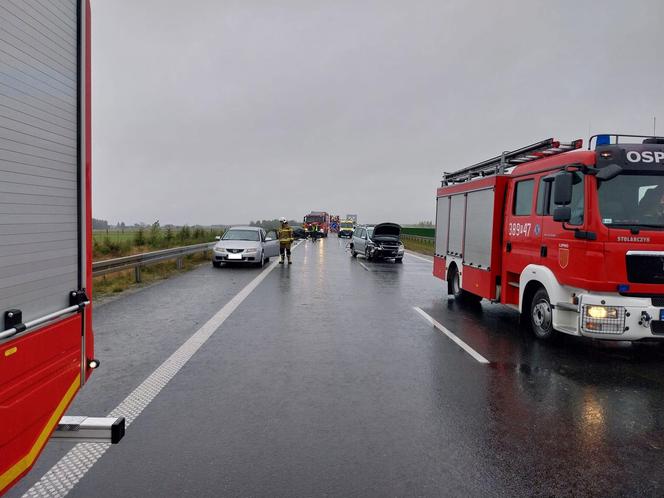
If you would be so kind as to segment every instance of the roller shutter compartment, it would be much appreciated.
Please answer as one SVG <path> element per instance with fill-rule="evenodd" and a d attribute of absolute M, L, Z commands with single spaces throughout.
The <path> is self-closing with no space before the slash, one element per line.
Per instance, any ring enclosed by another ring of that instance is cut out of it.
<path fill-rule="evenodd" d="M 0 313 L 16 308 L 23 311 L 23 321 L 27 322 L 67 307 L 69 292 L 78 288 L 79 249 L 78 132 L 78 2 L 74 0 L 45 1 L 41 0 L 7 0 L 0 2 Z"/>

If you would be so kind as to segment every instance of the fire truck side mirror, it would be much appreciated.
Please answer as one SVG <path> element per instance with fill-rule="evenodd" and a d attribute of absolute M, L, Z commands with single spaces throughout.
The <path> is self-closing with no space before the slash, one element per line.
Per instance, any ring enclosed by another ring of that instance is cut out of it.
<path fill-rule="evenodd" d="M 572 172 L 563 171 L 556 174 L 553 186 L 554 205 L 559 206 L 565 206 L 571 203 L 572 195 L 573 181 L 574 177 Z"/>
<path fill-rule="evenodd" d="M 611 179 L 617 176 L 623 172 L 623 168 L 616 164 L 609 164 L 609 165 L 601 169 L 597 172 L 596 177 L 599 181 L 606 181 Z"/>
<path fill-rule="evenodd" d="M 558 206 L 554 208 L 553 217 L 554 222 L 560 222 L 565 223 L 571 221 L 571 208 L 568 206 Z"/>

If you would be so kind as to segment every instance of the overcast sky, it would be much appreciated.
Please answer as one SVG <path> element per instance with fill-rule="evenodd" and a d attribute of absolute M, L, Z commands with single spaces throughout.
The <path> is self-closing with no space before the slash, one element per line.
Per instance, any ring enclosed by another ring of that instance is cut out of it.
<path fill-rule="evenodd" d="M 112 221 L 185 224 L 239 223 L 282 216 L 299 219 L 309 210 L 325 210 L 337 214 L 358 213 L 362 222 L 394 221 L 404 223 L 434 219 L 435 191 L 444 170 L 453 170 L 544 138 L 587 139 L 590 132 L 651 133 L 655 114 L 659 120 L 658 131 L 664 135 L 664 1 L 512 1 L 204 0 L 92 0 L 94 216 Z"/>

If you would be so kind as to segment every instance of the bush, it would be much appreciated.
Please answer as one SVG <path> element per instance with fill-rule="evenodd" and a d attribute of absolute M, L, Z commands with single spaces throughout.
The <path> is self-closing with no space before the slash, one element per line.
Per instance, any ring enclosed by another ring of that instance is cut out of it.
<path fill-rule="evenodd" d="M 139 228 L 136 232 L 134 239 L 134 245 L 137 246 L 142 246 L 146 245 L 146 241 L 144 232 L 143 228 Z"/>

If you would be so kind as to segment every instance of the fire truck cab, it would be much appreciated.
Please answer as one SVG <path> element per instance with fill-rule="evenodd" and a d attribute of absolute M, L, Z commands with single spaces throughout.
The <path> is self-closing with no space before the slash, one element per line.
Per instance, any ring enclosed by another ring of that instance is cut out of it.
<path fill-rule="evenodd" d="M 321 211 L 313 211 L 303 217 L 303 227 L 306 232 L 310 233 L 316 228 L 318 236 L 327 237 L 330 230 L 330 217 L 329 213 Z"/>
<path fill-rule="evenodd" d="M 534 334 L 541 339 L 549 339 L 559 332 L 595 338 L 621 340 L 664 339 L 664 138 L 629 135 L 594 135 L 587 150 L 582 150 L 582 140 L 566 143 L 549 139 L 512 151 L 444 176 L 441 186 L 437 192 L 436 240 L 433 275 L 447 281 L 448 293 L 460 299 L 477 300 L 484 298 L 518 309 L 529 321 Z"/>

